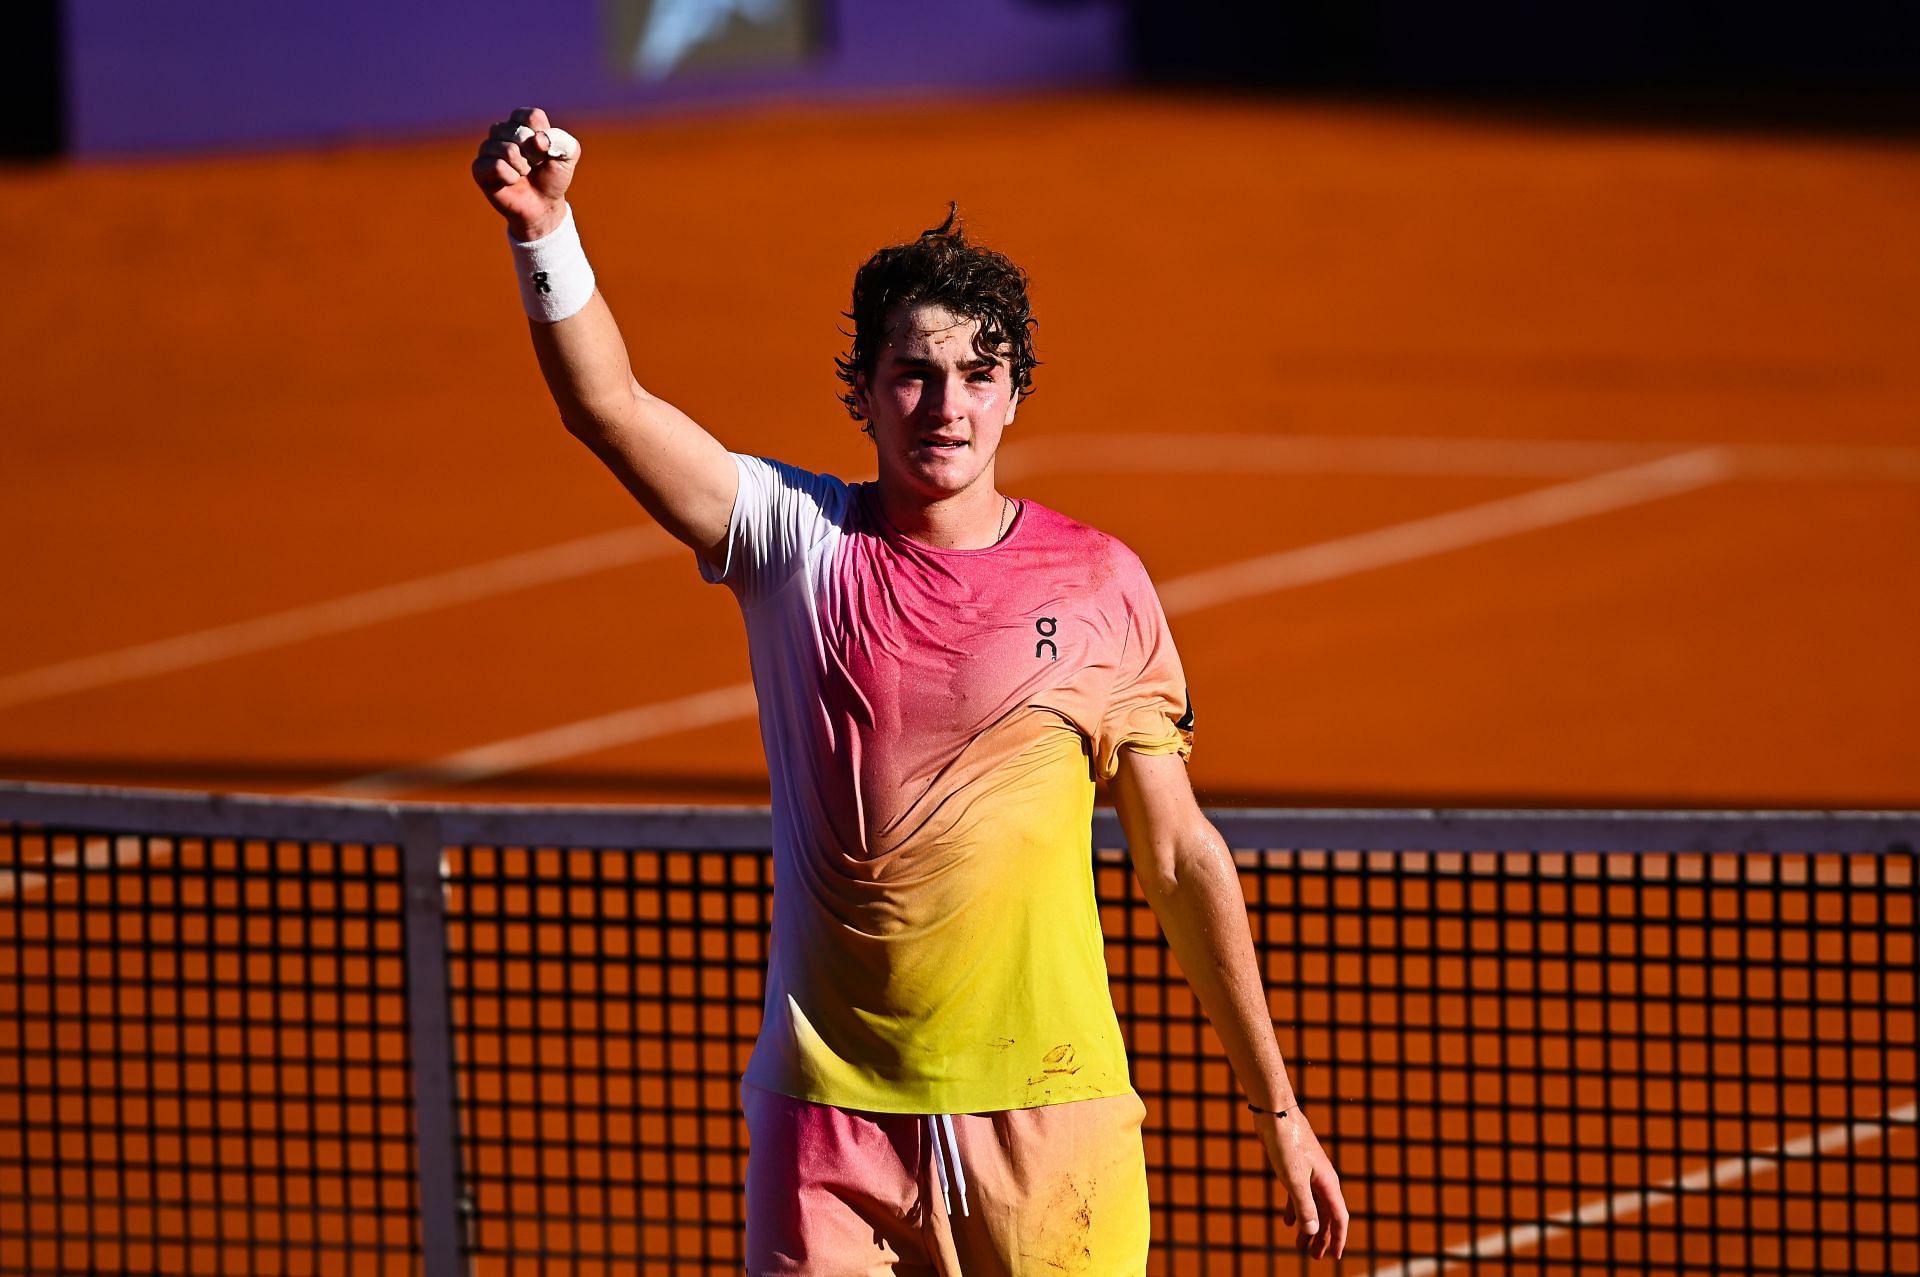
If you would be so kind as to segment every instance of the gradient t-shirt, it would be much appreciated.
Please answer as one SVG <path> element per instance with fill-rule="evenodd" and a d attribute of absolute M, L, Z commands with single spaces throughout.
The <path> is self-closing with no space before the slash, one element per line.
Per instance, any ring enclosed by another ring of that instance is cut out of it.
<path fill-rule="evenodd" d="M 736 454 L 739 484 L 722 568 L 701 571 L 735 591 L 746 623 L 774 808 L 775 897 L 764 1022 L 745 1078 L 764 1089 L 845 1108 L 902 1113 L 987 1112 L 1127 1093 L 1127 1060 L 1110 996 L 1092 875 L 1090 832 L 1095 777 L 1112 776 L 1121 749 L 1185 755 L 1192 746 L 1184 677 L 1162 610 L 1140 560 L 1118 540 L 1032 502 L 1022 502 L 1001 542 L 980 550 L 941 550 L 908 539 L 883 519 L 873 487 Z"/>

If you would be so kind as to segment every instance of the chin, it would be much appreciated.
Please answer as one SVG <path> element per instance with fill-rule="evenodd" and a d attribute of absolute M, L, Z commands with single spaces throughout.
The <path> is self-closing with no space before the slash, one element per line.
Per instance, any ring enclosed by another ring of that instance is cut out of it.
<path fill-rule="evenodd" d="M 935 476 L 927 481 L 929 487 L 934 489 L 942 496 L 952 496 L 964 492 L 981 481 L 982 471 L 974 470 L 964 476 L 954 475 Z"/>
<path fill-rule="evenodd" d="M 909 461 L 902 467 L 899 476 L 915 489 L 925 491 L 928 495 L 949 496 L 963 491 L 979 480 L 985 468 L 978 466 L 962 466 L 952 461 L 937 460 L 931 463 Z"/>

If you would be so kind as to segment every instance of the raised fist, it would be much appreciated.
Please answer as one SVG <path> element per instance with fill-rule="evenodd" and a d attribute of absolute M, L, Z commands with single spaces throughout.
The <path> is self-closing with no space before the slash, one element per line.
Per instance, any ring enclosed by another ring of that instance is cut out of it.
<path fill-rule="evenodd" d="M 538 108 L 516 109 L 507 120 L 493 125 L 471 165 L 472 176 L 493 207 L 507 219 L 509 231 L 516 239 L 527 241 L 541 238 L 563 222 L 566 210 L 565 196 L 579 161 L 581 148 L 572 136 L 552 127 L 545 112 Z"/>

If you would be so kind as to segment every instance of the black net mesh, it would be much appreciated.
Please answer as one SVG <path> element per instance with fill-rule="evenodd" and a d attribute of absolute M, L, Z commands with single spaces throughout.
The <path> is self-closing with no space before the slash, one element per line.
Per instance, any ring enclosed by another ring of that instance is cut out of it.
<path fill-rule="evenodd" d="M 1262 852 L 1241 854 L 1241 868 L 1277 1020 L 1294 1049 L 1293 1075 L 1341 1167 L 1360 1224 L 1345 1268 L 1404 1277 L 1433 1272 L 1912 1272 L 1920 1269 L 1916 1216 L 1914 867 L 1910 853 L 1875 857 Z M 765 854 L 464 849 L 451 856 L 452 968 L 467 1181 L 475 1212 L 475 1256 L 508 1272 L 574 1272 L 642 1257 L 659 1272 L 738 1272 L 744 1149 L 736 1086 L 758 1023 L 771 884 Z M 1123 860 L 1109 854 L 1096 867 L 1114 989 L 1148 1115 L 1157 1273 L 1271 1273 L 1298 1269 L 1274 1188 L 1224 1060 Z"/>
<path fill-rule="evenodd" d="M 1920 1210 L 1916 1210 L 1916 902 L 1912 853 L 1876 857 L 1266 852 L 1240 858 L 1276 1021 L 1294 1047 L 1293 1076 L 1338 1163 L 1359 1222 L 1348 1266 L 1387 1277 L 1434 1273 L 1900 1273 L 1920 1270 Z M 1101 874 L 1109 909 L 1109 956 L 1142 1094 L 1148 1097 L 1160 1271 L 1216 1274 L 1292 1271 L 1272 1189 L 1221 1056 L 1119 865 Z"/>
<path fill-rule="evenodd" d="M 165 838 L 0 825 L 0 1273 L 413 1273 L 419 1264 L 399 857 L 394 847 Z"/>
<path fill-rule="evenodd" d="M 737 1086 L 760 1018 L 771 879 L 767 854 L 660 851 L 461 848 L 448 853 L 449 951 L 465 1188 L 472 1216 L 470 1249 L 484 1262 L 511 1259 L 510 1271 L 603 1272 L 643 1256 L 664 1272 L 740 1272 L 745 1139 Z"/>
<path fill-rule="evenodd" d="M 1268 851 L 1238 853 L 1256 938 L 1297 1085 L 1342 1170 L 1357 1226 L 1343 1271 L 1397 1277 L 1440 1273 L 1912 1273 L 1920 1270 L 1920 1150 L 1916 1150 L 1916 866 L 1904 844 L 1881 855 L 1481 853 Z M 409 1048 L 405 877 L 398 845 L 127 836 L 0 823 L 0 1273 L 416 1273 L 421 1256 Z M 455 845 L 444 854 L 443 906 L 465 1233 L 474 1273 L 738 1273 L 745 1150 L 737 1086 L 759 1019 L 772 884 L 767 852 Z M 1301 1272 L 1238 1091 L 1122 856 L 1101 852 L 1095 864 L 1114 990 L 1148 1115 L 1156 1274 Z"/>

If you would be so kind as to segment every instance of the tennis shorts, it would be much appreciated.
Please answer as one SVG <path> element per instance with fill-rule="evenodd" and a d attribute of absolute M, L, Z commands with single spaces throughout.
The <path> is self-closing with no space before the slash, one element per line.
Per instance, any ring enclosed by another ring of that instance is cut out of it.
<path fill-rule="evenodd" d="M 751 1277 L 1134 1277 L 1145 1272 L 1149 1239 L 1148 1201 L 1141 1131 L 1145 1105 L 1133 1094 L 993 1113 L 932 1116 L 867 1113 L 799 1100 L 745 1084 L 741 1090 L 750 1139 L 747 1179 L 746 1270 Z"/>

